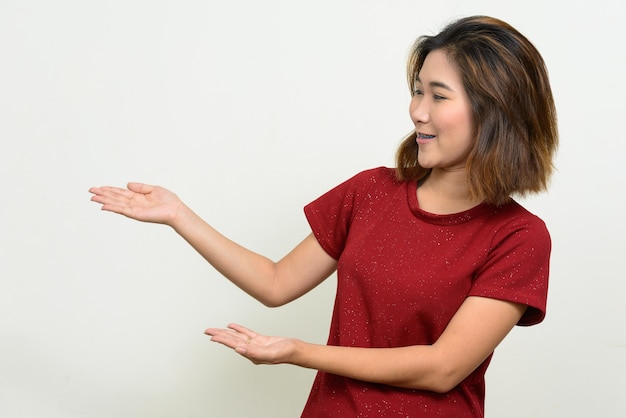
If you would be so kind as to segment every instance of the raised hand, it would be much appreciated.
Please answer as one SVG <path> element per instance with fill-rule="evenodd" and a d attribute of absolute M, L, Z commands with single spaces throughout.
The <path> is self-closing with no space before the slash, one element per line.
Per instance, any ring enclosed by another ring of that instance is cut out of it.
<path fill-rule="evenodd" d="M 168 190 L 161 187 L 137 183 L 129 183 L 126 189 L 108 186 L 102 187 L 92 187 L 88 191 L 93 194 L 91 200 L 98 203 L 102 204 L 101 209 L 124 215 L 124 216 L 141 221 L 172 225 L 177 215 L 185 206 L 176 195 Z"/>
<path fill-rule="evenodd" d="M 206 334 L 211 336 L 211 341 L 217 342 L 233 349 L 238 353 L 247 358 L 255 364 L 272 364 L 289 363 L 297 348 L 298 340 L 290 338 L 266 336 L 256 333 L 256 332 L 237 324 L 229 324 L 227 329 L 210 328 L 205 331 Z"/>

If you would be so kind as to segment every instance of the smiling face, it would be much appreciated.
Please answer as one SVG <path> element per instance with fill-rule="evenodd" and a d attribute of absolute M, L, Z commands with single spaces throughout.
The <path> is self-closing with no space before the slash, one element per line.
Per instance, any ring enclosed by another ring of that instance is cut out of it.
<path fill-rule="evenodd" d="M 474 127 L 470 102 L 457 69 L 448 59 L 446 53 L 441 50 L 434 50 L 428 54 L 418 75 L 410 106 L 410 115 L 415 127 L 417 144 L 419 149 L 418 156 L 418 163 L 425 168 L 440 169 L 452 171 L 463 170 L 473 143 Z"/>

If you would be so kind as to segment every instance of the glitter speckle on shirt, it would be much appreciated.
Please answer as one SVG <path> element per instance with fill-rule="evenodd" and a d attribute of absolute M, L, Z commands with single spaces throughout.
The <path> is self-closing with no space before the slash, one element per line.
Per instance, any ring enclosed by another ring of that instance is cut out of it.
<path fill-rule="evenodd" d="M 305 211 L 313 232 L 324 249 L 338 261 L 338 286 L 328 344 L 364 347 L 392 347 L 434 343 L 467 296 L 480 296 L 528 304 L 529 308 L 519 324 L 528 325 L 541 321 L 545 312 L 550 246 L 549 236 L 542 221 L 514 202 L 498 208 L 484 204 L 455 215 L 434 215 L 421 210 L 417 201 L 416 184 L 396 181 L 392 169 L 380 168 L 361 173 L 306 206 Z M 405 416 L 434 417 L 438 416 L 481 417 L 484 399 L 484 375 L 489 358 L 454 390 L 446 394 L 398 388 L 362 382 L 324 373 L 318 374 L 302 417 L 344 416 L 385 417 Z"/>

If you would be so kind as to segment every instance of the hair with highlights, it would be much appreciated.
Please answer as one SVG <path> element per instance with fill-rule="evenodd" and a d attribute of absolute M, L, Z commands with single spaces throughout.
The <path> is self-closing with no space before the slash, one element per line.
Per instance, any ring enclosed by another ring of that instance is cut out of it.
<path fill-rule="evenodd" d="M 556 111 L 547 71 L 543 58 L 531 42 L 527 38 L 506 22 L 486 16 L 473 16 L 458 20 L 448 25 L 437 35 L 419 37 L 411 49 L 407 67 L 407 76 L 410 92 L 414 91 L 417 77 L 428 54 L 436 50 L 444 51 L 450 61 L 458 70 L 471 105 L 474 124 L 474 142 L 466 163 L 466 169 L 469 192 L 472 198 L 501 206 L 509 200 L 512 194 L 524 195 L 546 190 L 553 170 L 553 159 L 558 143 Z M 430 169 L 419 166 L 416 135 L 413 131 L 402 142 L 396 154 L 396 173 L 400 180 L 423 180 L 429 175 Z"/>

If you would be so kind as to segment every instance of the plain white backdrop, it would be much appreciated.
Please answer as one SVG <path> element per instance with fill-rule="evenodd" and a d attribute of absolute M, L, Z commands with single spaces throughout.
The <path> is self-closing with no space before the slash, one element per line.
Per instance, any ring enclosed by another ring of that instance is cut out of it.
<path fill-rule="evenodd" d="M 526 34 L 538 47 L 548 64 L 559 113 L 561 141 L 551 192 L 523 202 L 547 222 L 553 238 L 552 275 L 547 319 L 535 328 L 516 328 L 496 352 L 487 380 L 487 417 L 625 417 L 626 327 L 623 198 L 626 165 L 623 129 L 626 91 L 625 6 L 621 0 L 550 2 L 535 0 L 512 3 L 493 0 L 423 2 L 403 0 L 231 1 L 198 0 L 86 1 L 0 0 L 0 416 L 8 418 L 267 417 L 298 417 L 315 373 L 288 366 L 255 366 L 202 335 L 203 329 L 236 321 L 265 333 L 298 337 L 312 342 L 325 343 L 334 295 L 334 276 L 300 300 L 280 309 L 267 309 L 228 283 L 167 227 L 143 224 L 101 211 L 89 199 L 89 186 L 141 181 L 169 187 L 221 232 L 256 251 L 278 259 L 309 232 L 301 207 L 359 170 L 392 163 L 399 139 L 411 129 L 404 70 L 408 50 L 416 36 L 438 32 L 449 20 L 472 14 L 487 14 L 504 19 Z"/>

